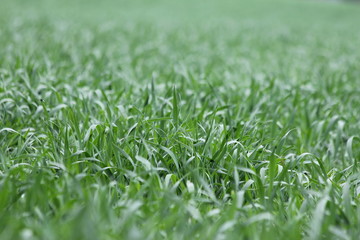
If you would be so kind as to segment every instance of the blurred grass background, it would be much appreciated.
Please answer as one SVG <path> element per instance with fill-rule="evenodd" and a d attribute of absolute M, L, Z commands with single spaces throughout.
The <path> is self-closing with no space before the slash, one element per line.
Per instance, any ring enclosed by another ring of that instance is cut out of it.
<path fill-rule="evenodd" d="M 168 0 L 137 1 L 111 0 L 98 1 L 92 0 L 78 0 L 74 1 L 66 0 L 62 1 L 48 0 L 17 0 L 11 1 L 7 0 L 3 0 L 1 10 L 3 18 L 7 15 L 13 16 L 44 17 L 66 20 L 81 21 L 100 23 L 104 21 L 129 21 L 142 19 L 156 23 L 164 24 L 169 23 L 185 23 L 189 24 L 204 23 L 211 23 L 214 21 L 244 21 L 248 20 L 252 21 L 275 22 L 286 24 L 302 24 L 310 27 L 310 25 L 325 24 L 329 26 L 344 26 L 344 21 L 348 26 L 351 18 L 356 25 L 359 19 L 360 8 L 358 4 L 327 1 L 275 0 L 266 1 L 262 0 L 249 1 L 247 0 L 242 1 L 228 0 L 219 1 L 213 0 L 205 1 L 197 0 L 193 1 L 187 0 L 182 1 Z"/>

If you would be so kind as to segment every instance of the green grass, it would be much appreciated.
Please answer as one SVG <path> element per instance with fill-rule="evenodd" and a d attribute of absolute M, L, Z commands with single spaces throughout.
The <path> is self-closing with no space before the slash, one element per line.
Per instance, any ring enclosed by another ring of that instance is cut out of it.
<path fill-rule="evenodd" d="M 360 6 L 355 4 L 297 1 L 126 1 L 11 1 L 2 0 L 0 11 L 0 239 L 272 239 L 357 239 L 360 235 L 360 107 L 360 29 Z"/>

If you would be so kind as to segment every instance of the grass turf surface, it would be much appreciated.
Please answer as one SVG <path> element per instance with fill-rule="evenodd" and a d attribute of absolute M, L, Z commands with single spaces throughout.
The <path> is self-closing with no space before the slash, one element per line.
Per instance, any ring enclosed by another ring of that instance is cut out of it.
<path fill-rule="evenodd" d="M 94 1 L 2 1 L 0 13 L 0 239 L 296 239 L 357 239 L 360 234 L 360 182 L 359 173 L 360 87 L 360 29 L 360 9 L 359 5 L 295 1 L 249 2 L 221 1 L 181 1 L 117 2 L 109 0 L 98 3 Z"/>

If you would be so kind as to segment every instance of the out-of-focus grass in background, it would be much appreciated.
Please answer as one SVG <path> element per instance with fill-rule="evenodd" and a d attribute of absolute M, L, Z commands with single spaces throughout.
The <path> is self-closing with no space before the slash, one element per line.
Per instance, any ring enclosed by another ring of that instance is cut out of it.
<path fill-rule="evenodd" d="M 355 20 L 358 15 L 358 8 L 357 4 L 342 4 L 338 2 L 316 1 L 296 1 L 278 0 L 266 1 L 262 0 L 248 1 L 236 1 L 232 0 L 216 1 L 212 0 L 208 1 L 191 1 L 187 0 L 183 1 L 166 1 L 162 0 L 144 1 L 105 0 L 100 2 L 92 0 L 86 1 L 81 0 L 73 1 L 66 0 L 61 2 L 52 0 L 12 1 L 3 0 L 2 3 L 2 14 L 10 13 L 14 18 L 16 15 L 23 16 L 45 16 L 54 19 L 66 19 L 70 21 L 83 20 L 87 22 L 120 21 L 132 21 L 147 20 L 154 21 L 158 23 L 173 22 L 187 23 L 206 22 L 225 20 L 233 21 L 246 20 L 270 21 L 293 22 L 307 24 L 312 21 L 315 23 L 325 21 L 333 25 L 340 25 L 342 20 Z"/>
<path fill-rule="evenodd" d="M 267 239 L 358 239 L 360 220 L 359 184 L 360 80 L 360 8 L 359 4 L 321 1 L 189 1 L 110 1 L 1 0 L 0 5 L 0 239 Z"/>

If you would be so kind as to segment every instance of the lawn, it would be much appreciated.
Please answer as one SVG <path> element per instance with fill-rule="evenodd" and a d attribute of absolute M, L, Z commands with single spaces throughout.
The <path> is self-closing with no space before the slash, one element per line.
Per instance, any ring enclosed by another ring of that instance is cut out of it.
<path fill-rule="evenodd" d="M 194 239 L 360 239 L 360 4 L 324 1 L 276 0 L 269 1 L 201 0 L 105 1 L 1 0 L 0 5 L 0 240 L 29 240 Z"/>

